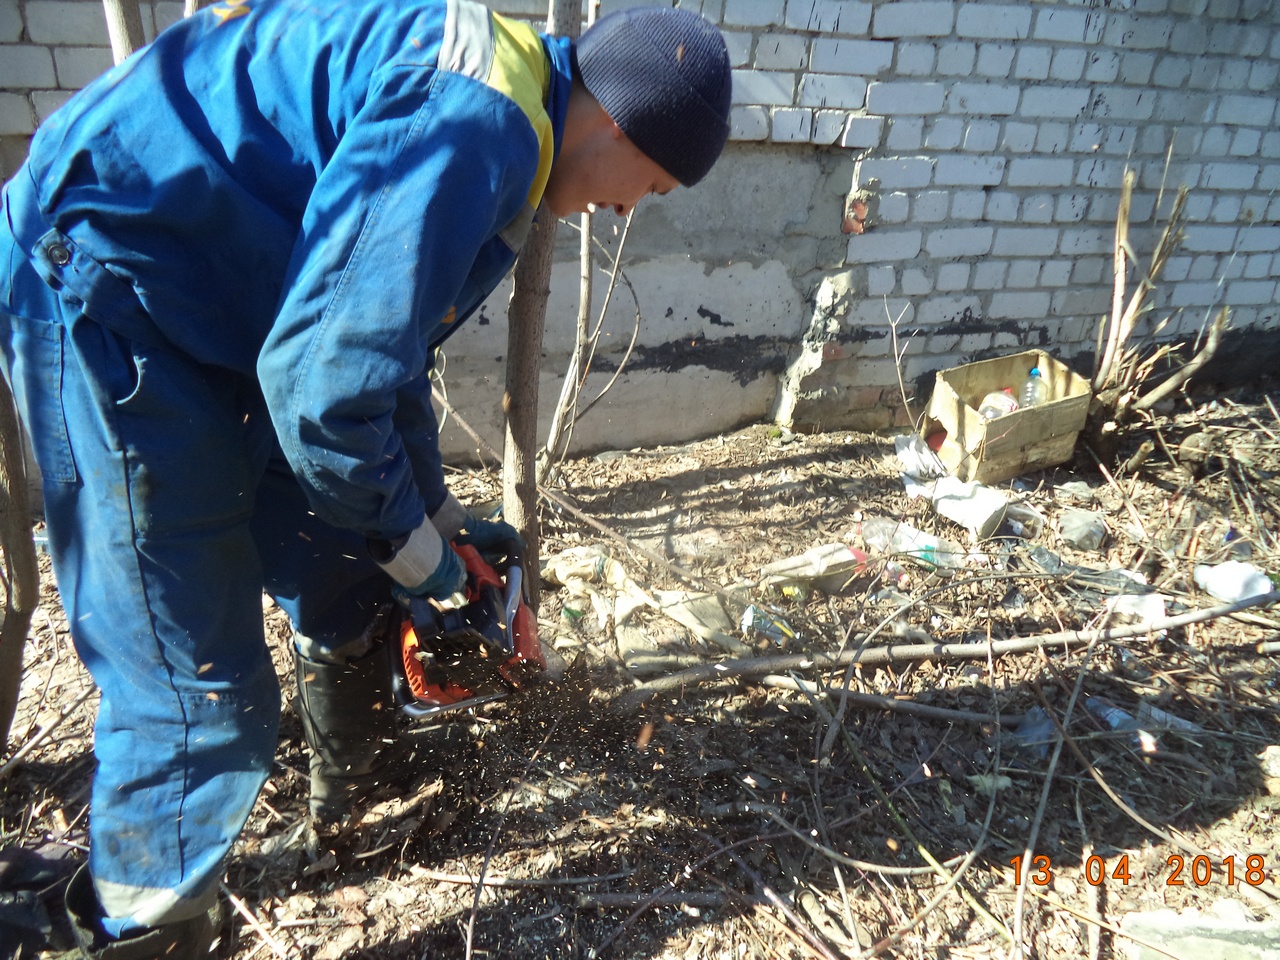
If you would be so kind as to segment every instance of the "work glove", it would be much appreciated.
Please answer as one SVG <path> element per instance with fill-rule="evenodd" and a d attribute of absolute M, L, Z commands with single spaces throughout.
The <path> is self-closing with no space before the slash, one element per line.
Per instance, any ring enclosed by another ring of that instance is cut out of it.
<path fill-rule="evenodd" d="M 468 512 L 462 530 L 453 538 L 458 545 L 472 545 L 482 554 L 495 552 L 509 541 L 515 541 L 519 547 L 519 551 L 523 554 L 525 545 L 521 536 L 515 527 L 501 519 L 491 520 L 483 520 Z"/>
<path fill-rule="evenodd" d="M 443 601 L 464 589 L 467 574 L 461 559 L 428 519 L 419 527 L 406 536 L 392 540 L 370 539 L 369 548 L 374 559 L 394 580 L 393 594 L 403 601 L 432 599 Z"/>

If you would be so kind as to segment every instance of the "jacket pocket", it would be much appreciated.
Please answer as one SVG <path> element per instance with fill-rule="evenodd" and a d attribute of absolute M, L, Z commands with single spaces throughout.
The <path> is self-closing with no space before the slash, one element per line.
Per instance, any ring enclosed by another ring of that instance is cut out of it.
<path fill-rule="evenodd" d="M 69 440 L 62 394 L 64 371 L 64 327 L 57 323 L 9 315 L 9 342 L 4 345 L 10 383 L 21 419 L 30 437 L 36 460 L 45 481 L 72 483 L 78 478 Z"/>

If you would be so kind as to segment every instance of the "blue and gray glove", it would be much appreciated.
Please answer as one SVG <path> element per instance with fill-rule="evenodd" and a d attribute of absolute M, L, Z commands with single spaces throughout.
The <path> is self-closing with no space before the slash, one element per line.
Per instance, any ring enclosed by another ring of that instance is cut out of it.
<path fill-rule="evenodd" d="M 481 519 L 466 509 L 450 492 L 442 504 L 431 516 L 431 521 L 442 536 L 460 545 L 471 545 L 483 554 L 495 552 L 506 543 L 514 539 L 523 555 L 525 544 L 516 528 L 505 521 Z"/>
<path fill-rule="evenodd" d="M 369 547 L 374 559 L 397 583 L 392 592 L 400 599 L 425 599 L 446 600 L 463 589 L 466 581 L 466 572 L 461 559 L 429 519 L 406 536 L 390 540 L 369 540 Z"/>
<path fill-rule="evenodd" d="M 513 541 L 519 545 L 520 552 L 524 553 L 524 542 L 516 528 L 503 520 L 481 520 L 472 513 L 468 513 L 464 526 L 455 538 L 455 543 L 473 546 L 482 554 L 495 552 L 509 542 Z"/>

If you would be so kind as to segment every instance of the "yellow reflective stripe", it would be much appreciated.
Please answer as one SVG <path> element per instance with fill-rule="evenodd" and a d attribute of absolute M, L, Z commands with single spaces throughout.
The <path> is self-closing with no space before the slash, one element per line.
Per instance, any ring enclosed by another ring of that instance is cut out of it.
<path fill-rule="evenodd" d="M 492 88 L 508 96 L 522 109 L 532 126 L 539 143 L 539 164 L 528 195 L 528 202 L 533 209 L 539 205 L 549 177 L 554 153 L 554 137 L 551 121 L 544 106 L 550 88 L 550 66 L 540 38 L 533 27 L 506 18 L 492 13 L 494 44 L 493 60 L 487 84 Z"/>
<path fill-rule="evenodd" d="M 211 8 L 211 12 L 219 19 L 219 25 L 224 24 L 230 20 L 236 19 L 249 13 L 248 0 L 228 0 Z"/>

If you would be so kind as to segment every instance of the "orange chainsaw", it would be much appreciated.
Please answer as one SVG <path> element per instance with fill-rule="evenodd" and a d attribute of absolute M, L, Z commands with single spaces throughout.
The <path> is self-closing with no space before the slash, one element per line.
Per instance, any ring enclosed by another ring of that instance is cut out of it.
<path fill-rule="evenodd" d="M 521 544 L 513 540 L 504 544 L 500 553 L 485 558 L 473 545 L 452 545 L 466 568 L 465 604 L 448 608 L 436 604 L 414 603 L 412 617 L 406 617 L 401 628 L 400 654 L 393 666 L 393 686 L 397 703 L 408 716 L 419 718 L 463 710 L 502 699 L 526 686 L 547 668 L 537 635 L 536 620 L 527 603 Z"/>

